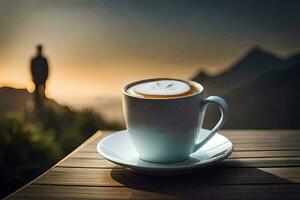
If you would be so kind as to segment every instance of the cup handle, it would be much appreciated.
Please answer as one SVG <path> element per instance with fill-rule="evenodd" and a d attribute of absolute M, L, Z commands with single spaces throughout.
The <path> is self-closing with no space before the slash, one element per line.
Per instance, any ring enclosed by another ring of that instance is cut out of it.
<path fill-rule="evenodd" d="M 217 105 L 219 108 L 221 112 L 221 116 L 219 121 L 218 122 L 205 139 L 195 145 L 194 150 L 195 152 L 211 138 L 214 136 L 217 131 L 219 131 L 224 124 L 227 118 L 228 112 L 228 105 L 224 99 L 220 97 L 216 96 L 211 96 L 207 98 L 202 102 L 203 105 L 201 109 L 205 110 L 209 102 Z"/>

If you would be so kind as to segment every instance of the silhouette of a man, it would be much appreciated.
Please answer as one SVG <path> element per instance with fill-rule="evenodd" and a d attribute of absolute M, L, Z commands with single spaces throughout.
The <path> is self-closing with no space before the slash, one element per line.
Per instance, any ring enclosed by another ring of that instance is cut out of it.
<path fill-rule="evenodd" d="M 45 95 L 46 83 L 48 76 L 49 69 L 47 60 L 44 56 L 43 53 L 43 49 L 42 45 L 37 45 L 37 55 L 31 59 L 31 69 L 32 79 L 35 85 L 34 95 L 35 97 L 35 104 L 37 108 L 41 108 L 42 106 Z"/>

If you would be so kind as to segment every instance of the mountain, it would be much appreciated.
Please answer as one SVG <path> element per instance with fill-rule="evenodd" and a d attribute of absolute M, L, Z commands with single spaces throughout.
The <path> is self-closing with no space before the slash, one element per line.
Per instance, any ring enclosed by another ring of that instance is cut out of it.
<path fill-rule="evenodd" d="M 235 127 L 242 128 L 262 128 L 291 129 L 300 128 L 299 120 L 300 118 L 300 96 L 298 92 L 300 89 L 300 83 L 299 79 L 300 75 L 300 65 L 280 71 L 273 72 L 265 75 L 259 78 L 250 84 L 236 89 L 225 95 L 224 97 L 230 104 L 231 108 L 231 112 L 229 115 L 229 119 L 226 127 L 231 128 Z"/>
<path fill-rule="evenodd" d="M 32 98 L 30 93 L 25 89 L 19 89 L 8 87 L 0 87 L 0 111 L 22 111 L 26 109 L 27 107 L 32 106 Z"/>
<path fill-rule="evenodd" d="M 200 83 L 204 85 L 209 92 L 213 94 L 217 92 L 223 94 L 230 91 L 247 84 L 253 81 L 263 75 L 271 71 L 280 70 L 287 68 L 287 63 L 282 60 L 271 53 L 264 50 L 258 47 L 253 47 L 255 48 L 250 49 L 247 53 L 229 68 L 229 70 L 218 76 L 214 77 L 210 77 L 205 75 L 201 72 L 192 79 L 193 80 Z"/>
<path fill-rule="evenodd" d="M 34 107 L 33 96 L 33 94 L 28 92 L 27 89 L 20 89 L 9 87 L 0 87 L 0 111 L 19 112 L 32 111 Z M 55 110 L 59 110 L 65 107 L 64 105 L 59 105 L 56 101 L 52 99 L 46 98 L 45 101 L 46 104 L 51 105 L 51 107 Z"/>
<path fill-rule="evenodd" d="M 215 95 L 222 96 L 228 103 L 230 107 L 228 120 L 223 128 L 236 129 L 234 128 L 265 129 L 273 128 L 282 129 L 289 129 L 300 128 L 300 124 L 298 121 L 300 118 L 300 96 L 298 92 L 300 89 L 300 68 L 299 55 L 295 55 L 287 59 L 281 59 L 261 49 L 253 49 L 241 59 L 226 72 L 215 77 L 209 77 L 203 80 L 203 76 L 193 78 L 202 84 L 206 87 L 206 96 Z M 217 108 L 213 107 L 208 109 L 205 123 L 210 127 L 214 126 L 214 121 L 218 118 L 219 112 Z"/>

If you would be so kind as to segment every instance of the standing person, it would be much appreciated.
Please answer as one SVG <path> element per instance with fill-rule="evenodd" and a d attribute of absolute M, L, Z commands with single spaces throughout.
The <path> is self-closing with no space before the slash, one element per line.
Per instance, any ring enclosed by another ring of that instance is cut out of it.
<path fill-rule="evenodd" d="M 34 94 L 35 102 L 35 106 L 38 110 L 42 107 L 44 98 L 45 96 L 46 83 L 48 76 L 49 69 L 47 60 L 45 56 L 43 54 L 43 46 L 41 45 L 37 45 L 37 52 L 36 56 L 31 59 L 31 69 L 32 79 L 34 83 L 35 87 Z"/>

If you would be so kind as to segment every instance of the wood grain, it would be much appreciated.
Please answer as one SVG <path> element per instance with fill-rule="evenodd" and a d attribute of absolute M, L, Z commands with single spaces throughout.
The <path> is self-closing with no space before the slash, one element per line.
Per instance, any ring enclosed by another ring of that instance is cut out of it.
<path fill-rule="evenodd" d="M 245 130 L 241 131 L 233 130 L 224 130 L 220 132 L 222 134 L 230 139 L 233 143 L 236 151 L 284 151 L 291 150 L 300 151 L 300 147 L 299 143 L 300 139 L 300 130 Z M 101 138 L 107 136 L 113 132 L 106 132 L 102 137 L 97 139 L 82 149 L 81 152 L 95 152 L 96 147 L 97 143 L 101 140 Z"/>
<path fill-rule="evenodd" d="M 231 154 L 230 158 L 269 158 L 286 157 L 297 157 L 300 155 L 300 151 L 294 150 L 291 150 L 287 151 L 235 151 Z"/>
<path fill-rule="evenodd" d="M 271 167 L 292 166 L 296 166 L 300 167 L 300 157 L 281 157 L 279 158 L 275 157 L 273 158 L 233 158 L 225 160 L 221 162 L 216 166 L 219 167 Z M 123 168 L 107 160 L 101 159 L 83 159 L 85 160 L 74 158 L 70 158 L 58 164 L 57 166 L 62 167 L 66 167 L 87 168 Z"/>
<path fill-rule="evenodd" d="M 236 158 L 268 158 L 287 157 L 297 157 L 300 155 L 300 151 L 296 150 L 291 150 L 289 151 L 235 151 L 230 155 L 229 159 Z M 71 155 L 70 158 L 85 159 L 104 159 L 103 157 L 96 152 L 96 148 L 93 152 L 77 152 Z"/>
<path fill-rule="evenodd" d="M 235 150 L 229 158 L 216 165 L 201 169 L 197 172 L 189 175 L 168 177 L 160 177 L 140 175 L 133 172 L 106 160 L 96 152 L 96 145 L 102 138 L 112 133 L 107 131 L 101 135 L 99 132 L 93 136 L 86 142 L 44 174 L 12 195 L 7 199 L 122 199 L 241 199 L 300 199 L 300 130 L 225 130 L 220 132 L 227 137 L 233 142 Z"/>
<path fill-rule="evenodd" d="M 45 175 L 36 180 L 34 184 L 59 185 L 86 186 L 115 186 L 138 185 L 147 187 L 154 185 L 162 186 L 164 184 L 180 184 L 184 182 L 186 186 L 191 186 L 196 187 L 197 185 L 210 184 L 214 185 L 217 184 L 265 184 L 300 183 L 300 167 L 295 167 L 287 168 L 283 167 L 277 168 L 216 168 L 218 167 L 204 168 L 196 173 L 188 175 L 175 177 L 156 177 L 140 175 L 125 169 L 109 169 L 87 168 L 65 168 L 57 167 Z"/>
<path fill-rule="evenodd" d="M 137 188 L 109 187 L 87 187 L 65 186 L 32 185 L 15 195 L 12 199 L 58 199 L 62 200 L 75 199 L 86 199 L 90 200 L 107 199 L 205 199 L 222 199 L 226 200 L 235 199 L 242 199 L 246 200 L 259 199 L 274 199 L 283 200 L 300 199 L 300 185 L 287 185 L 283 184 L 281 185 L 221 185 L 209 186 L 205 185 L 196 188 L 188 187 L 182 188 L 179 186 L 172 189 L 164 189 L 159 191 L 152 189 L 148 189 L 141 190 Z"/>

